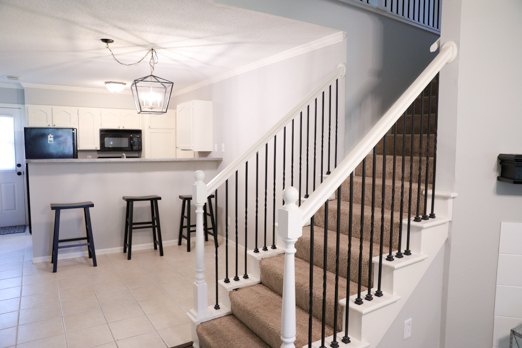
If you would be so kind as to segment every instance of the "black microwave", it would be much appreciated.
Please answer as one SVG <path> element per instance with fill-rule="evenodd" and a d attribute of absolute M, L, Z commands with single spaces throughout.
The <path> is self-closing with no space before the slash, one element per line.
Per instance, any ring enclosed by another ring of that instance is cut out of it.
<path fill-rule="evenodd" d="M 104 129 L 100 129 L 100 151 L 136 151 L 134 152 L 142 151 L 142 134 L 141 130 Z"/>

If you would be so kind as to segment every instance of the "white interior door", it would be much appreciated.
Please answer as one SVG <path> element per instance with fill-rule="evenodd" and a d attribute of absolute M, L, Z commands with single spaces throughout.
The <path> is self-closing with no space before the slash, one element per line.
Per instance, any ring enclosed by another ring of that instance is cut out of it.
<path fill-rule="evenodd" d="M 22 117 L 20 109 L 14 108 L 0 108 L 0 227 L 22 225 L 26 225 L 24 184 L 25 172 L 25 165 L 23 149 L 23 126 Z"/>

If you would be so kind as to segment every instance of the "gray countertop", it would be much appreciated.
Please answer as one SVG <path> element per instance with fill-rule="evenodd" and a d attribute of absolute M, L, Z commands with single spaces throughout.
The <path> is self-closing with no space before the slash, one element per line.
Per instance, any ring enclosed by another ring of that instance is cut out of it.
<path fill-rule="evenodd" d="M 33 164 L 63 163 L 120 163 L 143 162 L 208 162 L 220 162 L 224 159 L 220 158 L 157 158 L 153 159 L 147 158 L 109 158 L 107 159 L 35 159 L 37 160 L 32 159 L 26 160 L 26 163 Z"/>

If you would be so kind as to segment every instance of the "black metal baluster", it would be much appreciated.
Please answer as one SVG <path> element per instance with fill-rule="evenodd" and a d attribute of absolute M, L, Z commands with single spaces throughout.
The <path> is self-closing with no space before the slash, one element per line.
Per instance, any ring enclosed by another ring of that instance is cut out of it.
<path fill-rule="evenodd" d="M 370 257 L 369 262 L 368 287 L 368 292 L 365 298 L 366 300 L 371 301 L 374 299 L 371 293 L 372 283 L 372 269 L 373 265 L 372 262 L 373 250 L 374 228 L 375 199 L 375 192 L 376 170 L 376 148 L 374 146 L 372 156 L 372 190 L 371 210 L 370 233 L 370 238 L 369 255 Z"/>
<path fill-rule="evenodd" d="M 323 283 L 322 306 L 322 317 L 321 340 L 321 344 L 320 348 L 326 348 L 325 344 L 326 332 L 326 311 L 327 277 L 327 267 L 328 245 L 328 205 L 329 201 L 327 200 L 325 203 L 324 227 L 323 232 L 324 230 L 324 238 L 323 261 Z"/>
<path fill-rule="evenodd" d="M 308 343 L 308 347 L 312 347 L 312 335 L 313 313 L 313 283 L 314 253 L 314 216 L 312 216 L 310 224 L 310 266 L 309 273 L 310 271 L 309 282 L 309 320 Z"/>
<path fill-rule="evenodd" d="M 437 29 L 440 29 L 440 17 L 441 15 L 440 10 L 440 6 L 441 0 L 438 0 L 437 5 L 438 9 L 437 14 L 437 23 L 436 25 Z"/>
<path fill-rule="evenodd" d="M 329 125 L 328 134 L 328 156 L 327 171 L 326 173 L 328 176 L 331 172 L 330 168 L 330 164 L 331 160 L 330 161 L 331 147 L 331 124 L 332 120 L 331 119 L 332 115 L 331 108 L 332 100 L 331 91 L 332 87 L 330 84 L 329 89 L 329 120 L 328 127 Z"/>
<path fill-rule="evenodd" d="M 215 193 L 215 201 L 214 205 L 215 209 L 214 220 L 215 223 L 213 232 L 214 232 L 215 254 L 215 275 L 216 283 L 215 281 L 216 289 L 216 302 L 214 308 L 214 309 L 218 310 L 220 309 L 219 300 L 219 284 L 218 286 L 219 279 L 218 270 L 219 266 L 218 249 L 218 241 L 217 239 L 218 233 L 218 191 L 216 188 Z"/>
<path fill-rule="evenodd" d="M 403 129 L 402 152 L 401 175 L 401 188 L 400 209 L 400 213 L 398 243 L 398 250 L 396 254 L 396 258 L 403 258 L 402 249 L 402 241 L 403 223 L 404 201 L 404 192 L 405 170 L 405 158 L 406 136 L 406 129 L 407 125 L 406 118 L 407 112 L 404 112 L 403 117 Z"/>
<path fill-rule="evenodd" d="M 245 248 L 244 261 L 245 263 L 244 268 L 245 272 L 243 276 L 244 280 L 249 278 L 247 269 L 248 269 L 247 259 L 248 253 L 247 255 L 248 247 L 248 160 L 245 164 L 245 242 L 244 246 Z"/>
<path fill-rule="evenodd" d="M 275 249 L 277 248 L 275 243 L 276 239 L 275 235 L 276 213 L 276 154 L 277 136 L 274 136 L 274 154 L 273 175 L 273 210 L 272 231 L 272 244 L 271 249 Z"/>
<path fill-rule="evenodd" d="M 255 244 L 254 253 L 259 253 L 258 244 L 258 210 L 259 182 L 259 152 L 256 152 L 256 198 L 255 219 Z"/>
<path fill-rule="evenodd" d="M 393 141 L 393 155 L 392 180 L 391 205 L 390 228 L 389 253 L 386 259 L 388 261 L 394 261 L 393 252 L 392 247 L 393 249 L 393 243 L 394 221 L 395 198 L 396 166 L 396 160 L 397 130 L 397 124 L 394 124 L 393 129 L 394 140 Z"/>
<path fill-rule="evenodd" d="M 228 244 L 229 240 L 229 227 L 228 229 L 229 223 L 228 202 L 229 202 L 228 197 L 228 180 L 226 180 L 225 183 L 225 217 L 226 215 L 225 224 L 225 235 L 226 233 L 225 241 L 226 245 L 225 249 L 226 255 L 226 262 L 225 269 L 226 275 L 224 280 L 225 284 L 230 282 L 229 275 L 229 248 Z"/>
<path fill-rule="evenodd" d="M 410 19 L 415 20 L 415 10 L 416 0 L 413 0 L 413 5 L 412 18 Z"/>
<path fill-rule="evenodd" d="M 436 78 L 437 84 L 437 100 L 435 112 L 434 116 L 435 118 L 434 141 L 434 145 L 433 168 L 432 190 L 431 205 L 431 209 L 430 218 L 435 218 L 436 216 L 434 211 L 435 199 L 435 194 L 436 174 L 437 152 L 438 130 L 438 103 L 439 89 L 438 85 L 439 81 L 439 74 Z"/>
<path fill-rule="evenodd" d="M 265 186 L 264 207 L 264 242 L 262 250 L 266 251 L 268 250 L 267 245 L 267 205 L 268 183 L 268 143 L 266 143 L 265 146 Z"/>
<path fill-rule="evenodd" d="M 314 127 L 314 151 L 313 149 L 314 154 L 313 173 L 313 191 L 315 191 L 316 185 L 316 172 L 317 152 L 317 98 L 315 98 L 315 108 Z"/>
<path fill-rule="evenodd" d="M 235 176 L 235 275 L 234 279 L 235 281 L 239 281 L 240 279 L 238 275 L 238 264 L 239 254 L 238 247 L 239 243 L 238 238 L 238 172 L 236 169 Z"/>
<path fill-rule="evenodd" d="M 322 129 L 321 146 L 321 156 L 320 175 L 320 181 L 322 184 L 323 180 L 323 176 L 324 156 L 324 109 L 324 100 L 325 94 L 323 90 L 322 95 L 322 126 L 321 131 Z"/>
<path fill-rule="evenodd" d="M 366 167 L 366 158 L 364 158 L 362 162 L 362 182 L 361 205 L 360 231 L 359 259 L 358 276 L 358 288 L 357 297 L 354 303 L 359 305 L 363 304 L 363 299 L 361 298 L 362 284 L 362 271 L 363 253 L 364 219 L 365 195 L 365 189 Z"/>
<path fill-rule="evenodd" d="M 377 290 L 375 293 L 376 297 L 383 297 L 382 286 L 382 267 L 384 247 L 384 236 L 385 214 L 385 196 L 386 172 L 386 168 L 387 134 L 383 138 L 383 154 L 382 177 L 381 205 L 381 223 L 380 238 L 379 249 L 378 282 Z"/>
<path fill-rule="evenodd" d="M 337 339 L 338 315 L 338 301 L 339 293 L 338 295 L 339 281 L 339 266 L 340 250 L 341 218 L 341 191 L 342 185 L 337 188 L 337 210 L 336 233 L 336 262 L 334 297 L 334 307 L 333 340 L 330 346 L 333 348 L 338 348 L 339 346 Z"/>
<path fill-rule="evenodd" d="M 302 184 L 302 143 L 303 123 L 303 116 L 301 111 L 300 116 L 300 124 L 299 145 L 299 181 L 298 188 L 299 196 L 298 205 L 300 206 L 302 202 L 302 190 L 301 192 Z"/>
<path fill-rule="evenodd" d="M 338 79 L 336 79 L 336 97 L 335 104 L 336 109 L 335 111 L 336 115 L 335 136 L 335 149 L 334 164 L 334 168 L 338 167 L 337 166 L 338 148 Z"/>
<path fill-rule="evenodd" d="M 402 16 L 404 16 L 405 10 L 405 0 L 403 0 L 402 3 Z"/>
<path fill-rule="evenodd" d="M 411 145 L 410 154 L 410 167 L 409 190 L 408 214 L 407 233 L 406 250 L 404 251 L 404 255 L 411 256 L 410 243 L 411 221 L 412 202 L 413 188 L 413 174 L 414 142 L 414 132 L 415 126 L 414 128 L 415 122 L 415 100 L 412 105 L 411 136 L 411 140 L 410 147 Z"/>
<path fill-rule="evenodd" d="M 309 196 L 309 130 L 310 122 L 309 124 L 310 109 L 310 105 L 308 105 L 307 108 L 307 121 L 306 133 L 307 131 L 306 140 L 306 189 L 305 196 L 303 197 L 308 198 Z"/>
<path fill-rule="evenodd" d="M 422 168 L 423 146 L 423 129 L 424 107 L 424 89 L 421 93 L 421 106 L 420 125 L 420 129 L 419 152 L 419 162 L 418 171 L 417 194 L 417 200 L 416 215 L 414 219 L 415 222 L 419 222 L 422 221 L 420 214 L 421 194 L 421 188 L 422 184 L 421 180 L 422 176 Z"/>
<path fill-rule="evenodd" d="M 347 269 L 347 276 L 346 301 L 348 301 L 350 294 L 351 268 L 351 257 L 352 243 L 352 239 L 353 205 L 353 176 L 354 178 L 353 171 L 350 175 L 350 180 L 349 184 L 350 189 L 349 196 L 349 215 L 348 246 Z M 344 335 L 341 341 L 346 344 L 351 342 L 351 341 L 348 335 L 349 317 L 349 311 L 347 308 L 345 311 L 345 320 Z M 348 303 L 345 304 L 348 306 Z"/>
<path fill-rule="evenodd" d="M 425 184 L 424 195 L 424 213 L 421 220 L 429 220 L 428 209 L 427 205 L 428 203 L 428 193 L 429 171 L 430 144 L 431 121 L 432 103 L 432 86 L 433 80 L 429 85 L 429 94 L 428 101 L 429 99 L 428 108 L 428 118 L 427 135 L 426 158 Z"/>

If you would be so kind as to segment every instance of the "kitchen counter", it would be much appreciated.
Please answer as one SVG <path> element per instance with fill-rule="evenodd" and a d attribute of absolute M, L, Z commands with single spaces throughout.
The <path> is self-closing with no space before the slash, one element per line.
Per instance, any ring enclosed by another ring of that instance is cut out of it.
<path fill-rule="evenodd" d="M 140 162 L 221 162 L 223 158 L 161 158 L 157 159 L 145 158 L 108 158 L 102 159 L 98 158 L 96 159 L 48 159 L 26 160 L 26 163 L 34 164 L 43 163 L 117 163 Z"/>
<path fill-rule="evenodd" d="M 180 195 L 192 194 L 195 171 L 202 170 L 205 174 L 205 182 L 209 182 L 217 173 L 222 158 L 164 159 L 124 159 L 69 159 L 27 160 L 30 218 L 33 237 L 33 262 L 49 262 L 51 253 L 54 213 L 50 208 L 50 203 L 66 203 L 91 201 L 95 204 L 90 210 L 96 254 L 122 252 L 125 214 L 125 203 L 122 196 L 159 195 L 162 199 L 158 202 L 164 247 L 177 244 L 181 207 Z M 79 237 L 85 235 L 83 212 L 80 208 L 61 212 L 60 239 Z M 152 232 L 149 228 L 133 232 L 133 250 L 153 248 Z M 136 202 L 134 210 L 135 221 L 150 221 L 150 207 L 147 202 Z M 59 250 L 59 258 L 78 257 L 86 254 L 85 246 Z"/>

